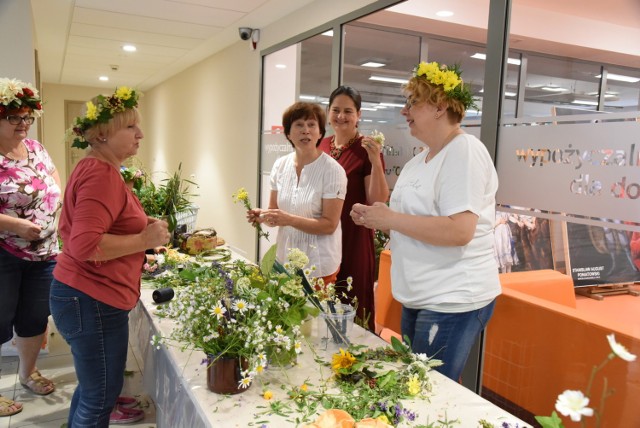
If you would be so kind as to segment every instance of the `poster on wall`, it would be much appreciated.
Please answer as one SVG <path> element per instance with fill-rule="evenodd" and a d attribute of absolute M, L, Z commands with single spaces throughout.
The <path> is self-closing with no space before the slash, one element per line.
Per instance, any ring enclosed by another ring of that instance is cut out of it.
<path fill-rule="evenodd" d="M 568 223 L 567 228 L 569 255 L 571 274 L 575 287 L 593 286 L 609 284 L 624 284 L 640 281 L 640 233 L 619 229 L 572 223 Z"/>
<path fill-rule="evenodd" d="M 546 269 L 554 269 L 549 220 L 538 217 L 500 211 L 496 211 L 496 220 L 494 228 L 495 246 L 495 255 L 500 273 Z"/>

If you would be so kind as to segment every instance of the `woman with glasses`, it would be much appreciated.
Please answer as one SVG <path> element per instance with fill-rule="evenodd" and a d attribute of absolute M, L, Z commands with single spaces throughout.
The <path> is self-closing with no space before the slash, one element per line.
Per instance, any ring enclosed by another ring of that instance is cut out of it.
<path fill-rule="evenodd" d="M 391 276 L 393 296 L 403 305 L 401 324 L 402 335 L 409 338 L 413 352 L 442 360 L 444 364 L 436 369 L 453 380 L 458 381 L 474 342 L 491 317 L 496 298 L 501 291 L 494 251 L 495 196 L 498 186 L 497 174 L 488 151 L 481 141 L 463 131 L 460 125 L 467 109 L 474 107 L 473 96 L 460 77 L 460 68 L 422 62 L 416 68 L 412 77 L 404 88 L 408 102 L 402 110 L 411 134 L 427 146 L 404 166 L 391 195 L 389 207 L 379 202 L 373 206 L 355 205 L 350 213 L 355 223 L 391 232 Z"/>
<path fill-rule="evenodd" d="M 361 135 L 357 127 L 361 116 L 361 95 L 354 89 L 347 86 L 340 86 L 330 94 L 328 109 L 328 120 L 334 131 L 334 135 L 323 139 L 319 148 L 335 159 L 344 169 L 348 178 L 347 194 L 341 216 L 342 234 L 342 259 L 337 279 L 341 283 L 351 276 L 353 289 L 346 292 L 350 298 L 357 297 L 357 313 L 362 322 L 366 320 L 371 331 L 375 329 L 374 295 L 375 267 L 375 248 L 373 231 L 355 224 L 349 216 L 352 206 L 357 203 L 370 205 L 376 202 L 386 202 L 389 195 L 389 189 L 385 178 L 383 157 L 380 144 L 370 137 Z"/>
<path fill-rule="evenodd" d="M 27 390 L 39 395 L 47 395 L 55 390 L 54 383 L 41 375 L 36 366 L 36 361 L 44 340 L 48 322 L 49 310 L 48 298 L 52 274 L 59 248 L 55 220 L 60 207 L 60 182 L 58 173 L 48 153 L 40 143 L 27 137 L 29 130 L 34 121 L 34 115 L 39 115 L 42 109 L 37 90 L 29 84 L 14 79 L 0 78 L 0 296 L 0 344 L 10 341 L 15 334 L 15 345 L 19 358 L 19 381 Z M 22 411 L 22 404 L 0 396 L 0 416 L 9 416 Z"/>

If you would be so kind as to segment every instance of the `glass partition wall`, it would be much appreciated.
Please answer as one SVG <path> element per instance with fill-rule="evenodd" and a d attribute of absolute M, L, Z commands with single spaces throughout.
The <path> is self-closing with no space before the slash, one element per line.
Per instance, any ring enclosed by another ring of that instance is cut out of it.
<path fill-rule="evenodd" d="M 262 205 L 267 206 L 269 189 L 268 178 L 274 159 L 292 150 L 279 128 L 282 111 L 295 100 L 308 100 L 326 105 L 334 82 L 355 87 L 364 97 L 360 129 L 365 134 L 377 129 L 386 135 L 385 159 L 387 180 L 392 189 L 404 163 L 422 149 L 421 143 L 411 137 L 400 109 L 404 102 L 400 87 L 420 60 L 462 65 L 464 81 L 472 85 L 481 111 L 468 111 L 463 124 L 465 131 L 480 136 L 483 105 L 499 105 L 498 123 L 482 124 L 494 128 L 495 141 L 483 141 L 494 152 L 500 183 L 497 208 L 510 214 L 513 252 L 517 260 L 509 271 L 552 269 L 572 276 L 577 286 L 640 280 L 639 267 L 630 249 L 630 241 L 640 236 L 636 202 L 640 195 L 640 121 L 640 51 L 625 39 L 636 40 L 638 7 L 634 0 L 620 0 L 621 10 L 592 11 L 581 3 L 528 0 L 484 0 L 471 3 L 452 1 L 448 5 L 461 14 L 448 18 L 436 17 L 440 1 L 410 0 L 374 13 L 333 22 L 313 35 L 264 55 L 263 98 L 263 124 L 261 146 Z M 511 10 L 504 60 L 487 56 L 496 40 L 488 40 L 487 22 L 494 11 Z M 497 395 L 497 402 L 517 414 L 518 404 L 514 394 Z M 495 61 L 503 63 L 501 76 L 484 74 Z M 485 81 L 500 78 L 500 91 L 485 91 Z M 553 31 L 543 31 L 540 22 L 552 24 Z M 260 254 L 271 245 L 261 241 Z M 534 373 L 526 370 L 518 382 Z M 475 360 L 475 375 L 482 364 Z M 472 389 L 479 390 L 479 385 L 470 383 Z M 282 56 L 289 61 L 284 69 Z M 504 382 L 513 381 L 505 373 Z M 621 31 L 611 33 L 612 25 Z M 525 418 L 529 409 L 518 415 Z"/>

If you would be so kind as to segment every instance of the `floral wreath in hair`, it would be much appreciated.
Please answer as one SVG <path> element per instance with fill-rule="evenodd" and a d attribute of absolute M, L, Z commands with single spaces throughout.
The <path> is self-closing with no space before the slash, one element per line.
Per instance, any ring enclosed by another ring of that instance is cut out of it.
<path fill-rule="evenodd" d="M 464 83 L 461 77 L 462 72 L 459 65 L 455 64 L 451 67 L 434 61 L 432 62 L 421 62 L 413 69 L 413 75 L 417 78 L 424 77 L 426 81 L 436 86 L 441 85 L 446 95 L 450 99 L 457 100 L 463 104 L 466 110 L 473 109 L 478 110 L 475 100 L 470 90 L 469 86 Z"/>
<path fill-rule="evenodd" d="M 115 114 L 138 106 L 138 102 L 139 94 L 134 90 L 128 87 L 123 86 L 117 88 L 112 96 L 98 95 L 96 99 L 97 105 L 90 101 L 86 102 L 86 112 L 84 116 L 80 116 L 75 119 L 74 125 L 71 129 L 67 131 L 73 138 L 72 146 L 80 149 L 84 149 L 89 145 L 87 140 L 84 137 L 84 133 L 89 129 L 100 123 L 106 123 L 113 118 Z"/>
<path fill-rule="evenodd" d="M 38 92 L 31 84 L 16 79 L 0 78 L 0 116 L 4 116 L 9 110 L 17 110 L 26 107 L 30 108 L 37 117 L 42 113 L 42 107 Z"/>

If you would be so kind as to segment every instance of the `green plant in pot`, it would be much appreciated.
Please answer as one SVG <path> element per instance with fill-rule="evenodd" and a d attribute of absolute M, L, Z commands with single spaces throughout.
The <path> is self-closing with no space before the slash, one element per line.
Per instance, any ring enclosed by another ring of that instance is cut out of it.
<path fill-rule="evenodd" d="M 180 163 L 177 170 L 168 178 L 162 180 L 160 184 L 156 186 L 146 175 L 143 185 L 138 188 L 134 187 L 133 191 L 139 199 L 146 214 L 150 216 L 164 219 L 168 222 L 170 231 L 173 232 L 177 225 L 176 214 L 190 209 L 192 205 L 190 198 L 197 195 L 190 193 L 190 186 L 197 186 L 197 184 L 187 179 L 182 178 L 181 163 Z"/>

